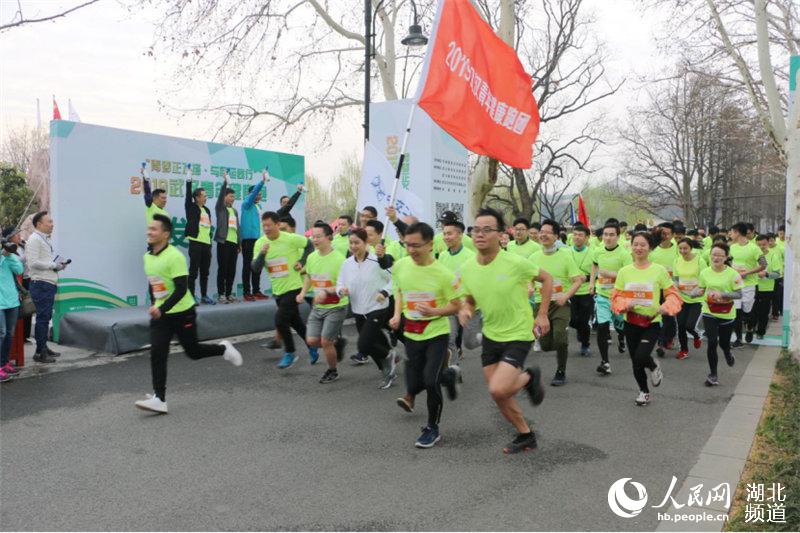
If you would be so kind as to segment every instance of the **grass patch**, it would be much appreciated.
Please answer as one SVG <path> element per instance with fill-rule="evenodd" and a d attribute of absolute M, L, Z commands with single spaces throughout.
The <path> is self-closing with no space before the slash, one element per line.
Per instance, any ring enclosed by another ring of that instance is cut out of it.
<path fill-rule="evenodd" d="M 800 531 L 800 364 L 787 351 L 783 351 L 776 365 L 776 370 L 769 392 L 765 409 L 759 424 L 755 439 L 731 508 L 730 519 L 726 526 L 725 531 Z M 763 502 L 765 507 L 764 522 L 746 522 L 747 487 L 749 483 L 763 484 L 768 488 L 774 483 L 783 483 L 785 498 L 785 523 L 766 523 L 766 504 L 771 502 Z"/>

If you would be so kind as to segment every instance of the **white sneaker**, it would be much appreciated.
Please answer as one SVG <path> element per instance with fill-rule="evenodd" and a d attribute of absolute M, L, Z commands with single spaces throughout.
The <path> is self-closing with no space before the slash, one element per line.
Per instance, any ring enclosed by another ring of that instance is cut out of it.
<path fill-rule="evenodd" d="M 660 365 L 656 362 L 656 369 L 651 371 L 651 382 L 654 387 L 658 387 L 661 383 L 663 379 L 663 374 Z"/>
<path fill-rule="evenodd" d="M 135 406 L 140 409 L 157 413 L 162 414 L 167 414 L 167 403 L 158 398 L 155 394 L 148 394 L 146 400 L 140 400 L 135 402 Z"/>
<path fill-rule="evenodd" d="M 650 401 L 650 394 L 646 393 L 642 391 L 639 391 L 638 395 L 635 401 L 636 405 L 643 406 L 649 403 Z"/>
<path fill-rule="evenodd" d="M 242 366 L 243 360 L 241 354 L 229 341 L 226 340 L 219 343 L 221 345 L 225 347 L 225 351 L 223 355 L 223 359 L 230 362 L 235 366 Z"/>

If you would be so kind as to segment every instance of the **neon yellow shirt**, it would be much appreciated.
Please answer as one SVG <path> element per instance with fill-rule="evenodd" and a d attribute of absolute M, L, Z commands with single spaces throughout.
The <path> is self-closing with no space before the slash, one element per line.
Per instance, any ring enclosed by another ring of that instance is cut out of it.
<path fill-rule="evenodd" d="M 744 245 L 737 243 L 730 244 L 730 254 L 732 258 L 732 267 L 736 270 L 744 269 L 749 270 L 758 267 L 758 260 L 763 254 L 756 244 L 750 242 Z M 743 278 L 745 287 L 752 286 L 757 286 L 759 277 L 757 273 L 748 275 Z"/>
<path fill-rule="evenodd" d="M 160 307 L 173 293 L 175 289 L 174 278 L 188 276 L 188 270 L 185 259 L 181 252 L 171 245 L 167 245 L 162 251 L 155 255 L 149 252 L 144 255 L 144 270 L 154 297 L 156 307 Z M 192 308 L 196 303 L 188 290 L 184 295 L 166 314 L 176 314 Z"/>
<path fill-rule="evenodd" d="M 631 253 L 619 244 L 614 249 L 609 250 L 603 245 L 594 248 L 593 253 L 592 262 L 597 265 L 598 269 L 616 273 L 624 266 L 632 263 Z M 595 288 L 596 294 L 609 298 L 611 291 L 614 287 L 614 279 L 601 277 L 598 271 L 595 283 Z"/>
<path fill-rule="evenodd" d="M 346 257 L 349 250 L 349 235 L 342 235 L 337 233 L 333 238 L 332 243 L 333 248 Z"/>
<path fill-rule="evenodd" d="M 301 258 L 308 240 L 303 236 L 296 234 L 281 231 L 277 239 L 271 240 L 265 235 L 259 238 L 254 245 L 254 254 L 260 254 L 263 246 L 268 242 L 270 246 L 265 259 L 265 269 L 270 277 L 273 295 L 280 295 L 290 291 L 302 288 L 303 282 L 300 273 L 294 269 L 295 263 Z"/>
<path fill-rule="evenodd" d="M 676 283 L 680 297 L 686 303 L 700 303 L 704 298 L 702 295 L 693 297 L 689 294 L 699 287 L 699 273 L 708 266 L 699 253 L 695 250 L 693 259 L 687 262 L 680 254 L 676 257 L 672 270 L 674 278 L 677 278 Z"/>
<path fill-rule="evenodd" d="M 651 323 L 659 323 L 663 320 L 659 312 L 662 291 L 673 286 L 673 282 L 667 271 L 663 266 L 651 262 L 647 268 L 641 269 L 632 264 L 622 267 L 618 273 L 615 283 L 615 289 L 622 292 L 624 297 L 632 300 L 635 305 L 634 312 L 645 316 L 654 317 Z M 624 313 L 627 320 L 628 313 Z"/>
<path fill-rule="evenodd" d="M 533 254 L 542 249 L 541 245 L 528 238 L 521 246 L 514 240 L 510 241 L 507 247 L 507 251 L 527 259 Z"/>
<path fill-rule="evenodd" d="M 238 221 L 234 209 L 230 207 L 227 208 L 228 218 L 228 229 L 226 237 L 226 241 L 233 243 L 238 243 Z"/>
<path fill-rule="evenodd" d="M 767 255 L 764 256 L 767 261 L 767 267 L 765 272 L 780 272 L 782 267 L 781 251 L 775 247 L 769 251 Z M 757 283 L 759 292 L 770 292 L 774 291 L 775 285 L 775 279 L 761 278 L 760 276 Z"/>
<path fill-rule="evenodd" d="M 424 303 L 436 308 L 443 308 L 451 301 L 457 298 L 456 291 L 453 285 L 453 273 L 439 262 L 434 260 L 432 264 L 425 266 L 417 265 L 411 257 L 405 257 L 393 265 L 392 270 L 393 291 L 396 298 L 402 298 L 403 308 L 403 314 L 407 320 L 420 320 L 429 322 L 422 333 L 404 332 L 404 336 L 412 340 L 421 341 L 444 335 L 450 335 L 450 323 L 448 318 L 443 316 L 431 317 L 425 317 L 416 310 L 415 306 L 420 303 Z"/>
<path fill-rule="evenodd" d="M 649 252 L 649 260 L 664 267 L 668 272 L 671 278 L 672 274 L 672 271 L 675 260 L 678 255 L 678 248 L 673 241 L 670 241 L 670 246 L 666 248 L 659 246 Z"/>
<path fill-rule="evenodd" d="M 699 286 L 706 289 L 706 294 L 703 299 L 703 305 L 702 310 L 703 314 L 719 318 L 733 320 L 736 315 L 736 311 L 735 306 L 731 306 L 730 312 L 724 313 L 712 313 L 709 307 L 707 294 L 712 291 L 725 292 L 732 292 L 740 289 L 744 286 L 742 278 L 736 270 L 730 267 L 726 266 L 722 272 L 715 272 L 712 267 L 708 267 L 700 273 L 699 282 Z"/>
<path fill-rule="evenodd" d="M 151 203 L 150 207 L 146 207 L 146 221 L 148 225 L 153 221 L 154 215 L 159 214 L 165 216 L 171 220 L 173 219 L 170 214 L 165 210 L 159 207 L 155 203 Z"/>
<path fill-rule="evenodd" d="M 589 294 L 589 282 L 588 280 L 591 273 L 592 265 L 592 254 L 589 247 L 585 245 L 582 250 L 578 251 L 573 244 L 569 249 L 572 255 L 573 259 L 581 274 L 587 276 L 585 281 L 576 292 L 576 295 L 584 295 Z"/>
<path fill-rule="evenodd" d="M 572 284 L 572 278 L 580 276 L 581 274 L 576 265 L 568 248 L 563 247 L 558 249 L 552 254 L 545 254 L 543 250 L 538 251 L 532 254 L 529 258 L 540 270 L 544 270 L 553 277 L 553 288 L 551 296 L 551 300 L 561 293 L 567 292 Z M 541 284 L 536 283 L 535 302 L 540 303 L 542 298 L 541 291 Z"/>
<path fill-rule="evenodd" d="M 211 224 L 211 220 L 209 216 L 203 208 L 199 208 L 201 212 L 200 216 L 197 237 L 189 237 L 189 240 L 205 244 L 211 244 L 211 238 L 210 234 Z"/>
<path fill-rule="evenodd" d="M 306 274 L 310 277 L 314 290 L 326 289 L 331 288 L 335 290 L 340 269 L 342 264 L 345 260 L 345 256 L 334 249 L 327 254 L 322 256 L 317 249 L 309 255 L 306 262 L 305 269 Z M 345 306 L 349 304 L 349 298 L 346 296 L 340 297 L 334 294 L 328 294 L 327 299 L 328 303 L 319 304 L 315 302 L 314 306 L 320 308 L 333 308 Z"/>

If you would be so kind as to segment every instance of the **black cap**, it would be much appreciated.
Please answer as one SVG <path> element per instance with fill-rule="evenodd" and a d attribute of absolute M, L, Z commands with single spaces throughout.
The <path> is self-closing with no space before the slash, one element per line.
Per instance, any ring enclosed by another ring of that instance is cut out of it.
<path fill-rule="evenodd" d="M 455 222 L 459 222 L 459 217 L 455 212 L 451 211 L 444 211 L 439 218 L 439 222 L 443 223 L 448 222 L 454 223 Z"/>
<path fill-rule="evenodd" d="M 2 231 L 2 238 L 7 239 L 9 239 L 18 233 L 20 233 L 18 229 L 12 226 L 5 228 Z"/>

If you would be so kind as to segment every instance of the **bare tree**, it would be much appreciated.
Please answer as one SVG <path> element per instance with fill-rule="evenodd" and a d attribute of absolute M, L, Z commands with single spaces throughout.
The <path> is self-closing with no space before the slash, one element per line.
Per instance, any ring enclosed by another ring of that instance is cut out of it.
<path fill-rule="evenodd" d="M 25 25 L 46 22 L 51 22 L 66 16 L 71 13 L 89 6 L 100 1 L 98 0 L 89 0 L 82 3 L 71 8 L 47 15 L 41 16 L 37 16 L 34 18 L 27 18 L 23 11 L 21 0 L 17 0 L 17 9 L 11 22 L 0 24 L 0 33 L 5 31 Z"/>

